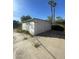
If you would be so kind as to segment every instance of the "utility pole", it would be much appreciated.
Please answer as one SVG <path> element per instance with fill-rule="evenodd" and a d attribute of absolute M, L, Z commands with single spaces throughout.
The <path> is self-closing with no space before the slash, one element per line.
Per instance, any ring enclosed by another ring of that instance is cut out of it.
<path fill-rule="evenodd" d="M 56 0 L 49 0 L 48 3 L 50 5 L 51 9 L 51 25 L 54 25 L 55 23 L 55 10 L 56 4 Z"/>

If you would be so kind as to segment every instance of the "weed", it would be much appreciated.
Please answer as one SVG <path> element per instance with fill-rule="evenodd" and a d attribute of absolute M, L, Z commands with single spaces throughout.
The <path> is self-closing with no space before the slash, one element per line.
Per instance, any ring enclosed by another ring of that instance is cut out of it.
<path fill-rule="evenodd" d="M 35 43 L 34 47 L 37 48 L 41 45 L 39 43 Z"/>
<path fill-rule="evenodd" d="M 24 39 L 25 40 L 27 40 L 26 36 Z"/>

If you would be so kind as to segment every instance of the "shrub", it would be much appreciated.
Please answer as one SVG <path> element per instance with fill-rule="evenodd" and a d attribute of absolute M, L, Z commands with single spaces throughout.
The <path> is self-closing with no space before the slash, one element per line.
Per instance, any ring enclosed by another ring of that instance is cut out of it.
<path fill-rule="evenodd" d="M 57 31 L 64 31 L 64 27 L 63 27 L 59 25 L 52 25 L 51 28 L 52 30 Z"/>
<path fill-rule="evenodd" d="M 21 29 L 17 29 L 17 32 L 22 33 L 27 33 L 29 32 Z"/>
<path fill-rule="evenodd" d="M 13 29 L 21 28 L 22 26 L 22 25 L 19 21 L 13 20 Z"/>
<path fill-rule="evenodd" d="M 15 30 L 20 33 L 22 33 L 22 30 L 20 29 Z"/>
<path fill-rule="evenodd" d="M 33 35 L 29 33 L 30 32 L 25 30 L 19 29 L 15 30 L 20 33 L 29 34 L 32 38 L 33 36 Z"/>
<path fill-rule="evenodd" d="M 22 33 L 26 33 L 25 34 L 29 32 L 25 30 L 22 30 Z"/>

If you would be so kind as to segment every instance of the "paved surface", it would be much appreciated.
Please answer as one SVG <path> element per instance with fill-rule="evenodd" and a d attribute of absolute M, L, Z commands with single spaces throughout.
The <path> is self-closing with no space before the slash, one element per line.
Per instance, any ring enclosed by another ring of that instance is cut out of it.
<path fill-rule="evenodd" d="M 13 41 L 14 39 L 14 45 L 13 43 L 14 47 L 13 45 L 14 52 L 13 50 L 14 55 L 13 53 L 14 58 L 12 59 L 65 59 L 65 50 L 64 52 L 65 48 L 65 40 L 60 38 L 46 37 L 45 37 L 41 36 L 43 37 L 39 36 L 33 37 L 33 38 L 28 35 L 20 33 L 18 33 L 14 32 L 13 37 L 14 35 L 13 39 L 14 37 Z M 37 48 L 35 48 L 34 45 L 35 43 L 39 43 L 41 45 Z M 27 38 L 25 41 L 24 38 Z"/>

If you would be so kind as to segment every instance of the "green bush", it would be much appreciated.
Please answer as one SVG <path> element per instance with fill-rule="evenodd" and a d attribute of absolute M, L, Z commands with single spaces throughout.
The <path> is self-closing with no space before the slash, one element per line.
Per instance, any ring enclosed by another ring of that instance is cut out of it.
<path fill-rule="evenodd" d="M 51 30 L 58 31 L 64 31 L 64 27 L 63 27 L 59 25 L 52 25 L 51 28 Z"/>
<path fill-rule="evenodd" d="M 17 32 L 22 33 L 27 33 L 29 32 L 21 29 L 17 29 Z"/>
<path fill-rule="evenodd" d="M 20 29 L 16 29 L 17 32 L 22 33 L 22 30 Z"/>
<path fill-rule="evenodd" d="M 19 21 L 13 20 L 13 29 L 21 28 L 22 26 L 22 25 Z"/>

